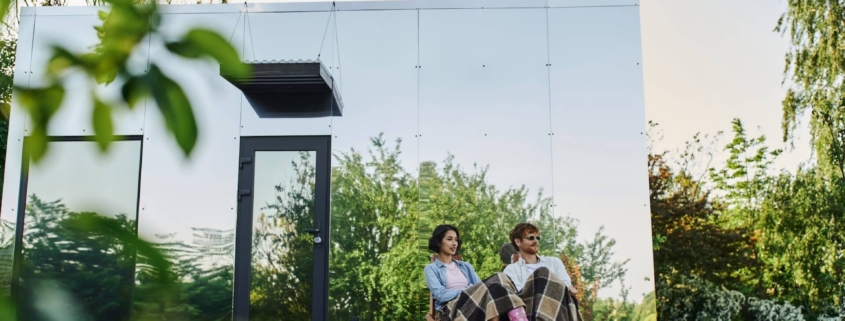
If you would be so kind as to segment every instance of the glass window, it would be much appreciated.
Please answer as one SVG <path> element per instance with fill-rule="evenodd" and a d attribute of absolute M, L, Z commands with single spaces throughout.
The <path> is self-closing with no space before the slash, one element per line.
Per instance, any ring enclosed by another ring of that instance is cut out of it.
<path fill-rule="evenodd" d="M 250 292 L 249 320 L 306 320 L 311 319 L 313 266 L 313 237 L 304 231 L 314 226 L 316 173 L 316 153 L 303 151 L 257 151 L 255 155 L 255 161 L 252 248 L 252 266 Z"/>
<path fill-rule="evenodd" d="M 36 301 L 45 302 L 45 290 L 71 298 L 75 312 L 91 316 L 93 320 L 125 320 L 129 317 L 134 275 L 134 253 L 109 238 L 80 232 L 70 223 L 75 219 L 85 215 L 99 214 L 111 220 L 120 228 L 135 233 L 136 227 L 141 149 L 140 140 L 114 142 L 107 154 L 101 153 L 94 141 L 50 141 L 48 153 L 38 164 L 30 163 L 27 180 L 21 268 L 19 278 L 20 315 L 25 320 L 45 319 Z"/>

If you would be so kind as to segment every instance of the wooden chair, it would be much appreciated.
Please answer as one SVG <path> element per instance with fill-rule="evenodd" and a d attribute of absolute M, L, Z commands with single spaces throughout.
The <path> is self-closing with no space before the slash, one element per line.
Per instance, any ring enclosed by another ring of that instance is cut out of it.
<path fill-rule="evenodd" d="M 426 320 L 429 321 L 435 321 L 436 313 L 436 311 L 434 299 L 432 294 L 430 294 L 430 305 L 428 313 L 426 315 Z M 432 254 L 430 260 L 432 264 L 435 260 L 437 256 L 436 254 Z M 455 255 L 454 254 L 453 259 L 462 260 L 462 257 L 459 255 Z"/>

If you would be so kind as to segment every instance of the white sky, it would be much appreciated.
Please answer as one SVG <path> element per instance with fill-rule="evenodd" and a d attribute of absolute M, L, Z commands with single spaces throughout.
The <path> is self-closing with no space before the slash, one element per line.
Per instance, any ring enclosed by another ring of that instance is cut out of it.
<path fill-rule="evenodd" d="M 781 141 L 781 103 L 786 88 L 781 85 L 785 54 L 788 48 L 788 41 L 773 30 L 779 17 L 786 9 L 785 1 L 752 0 L 748 1 L 713 0 L 703 1 L 678 0 L 643 0 L 641 12 L 645 69 L 646 117 L 659 123 L 665 134 L 664 142 L 658 146 L 669 149 L 679 148 L 697 132 L 714 133 L 721 130 L 729 134 L 731 118 L 741 118 L 751 134 L 765 134 L 770 145 L 780 149 L 785 147 Z M 802 140 L 795 144 L 796 149 L 783 157 L 778 167 L 793 169 L 799 162 L 806 161 L 810 156 L 809 145 Z M 799 133 L 800 138 L 807 138 L 804 131 Z"/>

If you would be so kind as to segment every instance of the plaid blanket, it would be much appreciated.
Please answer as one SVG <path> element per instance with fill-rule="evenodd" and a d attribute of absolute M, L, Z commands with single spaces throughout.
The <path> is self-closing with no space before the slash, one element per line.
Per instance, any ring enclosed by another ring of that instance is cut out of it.
<path fill-rule="evenodd" d="M 547 268 L 541 267 L 530 275 L 520 295 L 526 305 L 526 313 L 529 317 L 529 320 L 556 321 L 583 321 L 577 302 L 568 290 L 563 281 L 551 274 Z"/>
<path fill-rule="evenodd" d="M 510 279 L 504 273 L 497 273 L 478 284 L 472 286 L 463 291 L 457 298 L 449 302 L 437 314 L 439 321 L 486 321 L 498 316 L 503 320 L 508 320 L 507 314 L 510 310 L 524 306 L 530 321 L 583 321 L 576 302 L 562 281 L 550 273 L 546 267 L 540 267 L 528 279 L 521 293 L 516 293 L 515 287 Z"/>

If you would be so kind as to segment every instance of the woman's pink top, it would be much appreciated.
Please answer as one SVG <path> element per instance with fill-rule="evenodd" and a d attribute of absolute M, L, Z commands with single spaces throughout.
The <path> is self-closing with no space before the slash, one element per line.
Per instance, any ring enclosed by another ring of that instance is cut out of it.
<path fill-rule="evenodd" d="M 468 282 L 467 278 L 460 270 L 454 261 L 446 265 L 446 288 L 450 290 L 456 289 L 461 290 L 468 288 Z"/>

